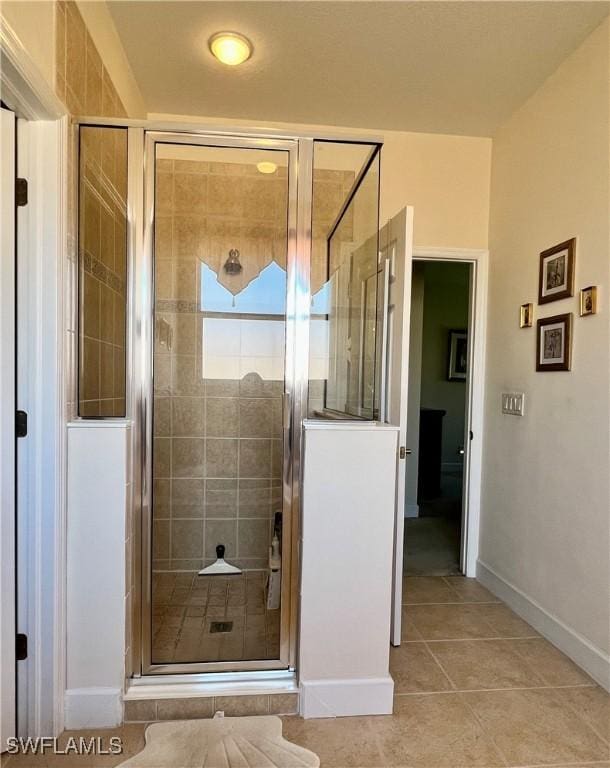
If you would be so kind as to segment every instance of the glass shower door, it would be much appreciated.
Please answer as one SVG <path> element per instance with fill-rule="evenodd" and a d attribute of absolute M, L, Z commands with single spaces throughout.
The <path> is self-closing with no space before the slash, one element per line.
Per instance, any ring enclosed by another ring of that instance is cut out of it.
<path fill-rule="evenodd" d="M 287 320 L 287 298 L 290 292 L 294 206 L 291 147 L 275 148 L 273 141 L 262 142 L 264 148 L 234 139 L 230 147 L 159 139 L 149 142 L 155 156 L 149 162 L 148 192 L 154 187 L 153 385 L 150 554 L 151 564 L 143 653 L 145 670 L 161 672 L 212 670 L 288 667 L 290 523 L 290 447 L 284 423 L 284 397 L 291 392 L 291 371 L 285 366 L 292 325 Z"/>

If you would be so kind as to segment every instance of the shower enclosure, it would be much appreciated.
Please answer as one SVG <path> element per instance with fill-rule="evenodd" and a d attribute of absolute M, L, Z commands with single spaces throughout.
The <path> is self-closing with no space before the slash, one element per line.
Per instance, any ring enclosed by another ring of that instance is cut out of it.
<path fill-rule="evenodd" d="M 377 241 L 379 197 L 379 143 L 276 136 L 208 134 L 172 128 L 89 121 L 79 127 L 79 264 L 78 405 L 80 418 L 130 417 L 133 422 L 133 529 L 128 537 L 131 544 L 132 648 L 134 675 L 291 670 L 296 662 L 301 423 L 304 417 L 378 419 L 381 383 L 378 379 L 380 286 Z M 220 552 L 231 568 L 209 569 Z"/>

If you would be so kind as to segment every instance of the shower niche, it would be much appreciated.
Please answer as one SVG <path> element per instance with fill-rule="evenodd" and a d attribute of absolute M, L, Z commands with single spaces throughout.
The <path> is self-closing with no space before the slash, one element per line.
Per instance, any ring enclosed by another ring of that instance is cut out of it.
<path fill-rule="evenodd" d="M 379 144 L 307 138 L 245 137 L 106 126 L 96 121 L 95 128 L 81 126 L 81 170 L 91 167 L 87 131 L 97 131 L 103 168 L 107 139 L 127 141 L 128 281 L 126 285 L 127 343 L 117 344 L 113 360 L 115 373 L 127 369 L 126 409 L 134 424 L 135 513 L 134 522 L 132 645 L 135 675 L 294 670 L 296 662 L 298 615 L 298 562 L 301 432 L 302 419 L 377 419 L 380 393 L 380 293 L 378 260 Z M 78 379 L 85 382 L 104 375 L 99 357 L 92 361 L 89 336 L 80 355 Z M 99 313 L 99 299 L 84 281 L 78 311 L 88 330 Z M 96 223 L 85 195 L 81 200 L 80 242 L 89 242 Z M 86 406 L 97 419 L 105 414 L 87 401 Z M 114 254 L 123 230 L 115 226 Z M 120 305 L 115 326 L 119 341 Z"/>

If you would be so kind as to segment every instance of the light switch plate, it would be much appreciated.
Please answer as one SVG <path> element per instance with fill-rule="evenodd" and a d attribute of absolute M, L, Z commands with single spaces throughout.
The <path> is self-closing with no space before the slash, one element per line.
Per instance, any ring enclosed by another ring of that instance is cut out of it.
<path fill-rule="evenodd" d="M 525 397 L 524 393 L 502 393 L 502 413 L 504 414 L 522 416 L 524 415 L 524 401 Z"/>

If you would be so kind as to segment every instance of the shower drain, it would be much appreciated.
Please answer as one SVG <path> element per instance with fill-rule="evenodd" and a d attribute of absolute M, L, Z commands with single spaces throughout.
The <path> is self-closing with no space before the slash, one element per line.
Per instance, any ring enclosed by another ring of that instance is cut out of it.
<path fill-rule="evenodd" d="M 210 623 L 210 633 L 227 633 L 232 631 L 233 625 L 233 621 L 214 621 Z"/>

